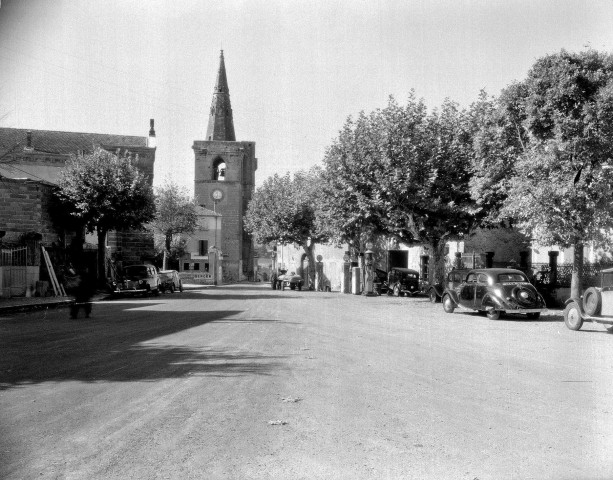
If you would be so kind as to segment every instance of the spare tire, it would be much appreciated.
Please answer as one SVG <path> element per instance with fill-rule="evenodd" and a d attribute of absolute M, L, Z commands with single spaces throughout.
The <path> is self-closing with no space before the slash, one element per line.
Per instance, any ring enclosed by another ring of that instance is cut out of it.
<path fill-rule="evenodd" d="M 513 289 L 511 294 L 520 305 L 525 307 L 534 306 L 538 302 L 538 298 L 535 292 L 530 288 L 523 286 L 517 286 L 513 288 Z"/>
<path fill-rule="evenodd" d="M 599 315 L 601 311 L 602 299 L 600 291 L 594 287 L 589 287 L 585 292 L 583 296 L 583 306 L 584 310 L 587 315 L 594 316 Z"/>

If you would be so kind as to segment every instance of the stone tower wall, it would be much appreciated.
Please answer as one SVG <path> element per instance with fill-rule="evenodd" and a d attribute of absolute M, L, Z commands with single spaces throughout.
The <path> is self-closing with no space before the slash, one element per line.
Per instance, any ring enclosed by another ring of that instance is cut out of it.
<path fill-rule="evenodd" d="M 195 141 L 193 147 L 195 154 L 195 195 L 197 203 L 221 214 L 222 240 L 219 246 L 224 254 L 224 282 L 231 282 L 240 280 L 244 276 L 243 267 L 251 268 L 251 238 L 244 234 L 243 223 L 243 217 L 254 189 L 255 169 L 255 142 L 205 141 Z M 224 180 L 214 180 L 214 166 L 219 159 L 224 161 L 226 165 L 226 174 Z M 223 195 L 222 199 L 215 202 L 211 194 L 216 190 L 220 190 Z"/>

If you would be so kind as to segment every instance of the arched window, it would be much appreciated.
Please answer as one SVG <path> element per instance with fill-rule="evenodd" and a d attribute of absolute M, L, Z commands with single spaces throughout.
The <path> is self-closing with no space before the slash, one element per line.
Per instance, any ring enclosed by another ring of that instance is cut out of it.
<path fill-rule="evenodd" d="M 225 179 L 226 173 L 226 163 L 221 158 L 217 158 L 213 164 L 213 180 L 222 181 L 226 180 Z"/>

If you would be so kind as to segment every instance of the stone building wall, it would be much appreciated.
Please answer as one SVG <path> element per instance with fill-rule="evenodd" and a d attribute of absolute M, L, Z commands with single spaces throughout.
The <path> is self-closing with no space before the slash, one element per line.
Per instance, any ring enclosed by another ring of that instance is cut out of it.
<path fill-rule="evenodd" d="M 514 228 L 494 228 L 492 229 L 479 229 L 472 235 L 464 240 L 464 244 L 463 253 L 467 254 L 473 252 L 480 254 L 484 254 L 487 252 L 494 252 L 493 261 L 497 264 L 520 263 L 520 252 L 529 252 L 531 248 L 530 240 Z"/>
<path fill-rule="evenodd" d="M 54 228 L 49 215 L 50 201 L 54 187 L 47 183 L 28 180 L 4 178 L 0 182 L 0 230 L 6 232 L 2 242 L 11 243 L 17 242 L 21 234 L 34 231 L 43 235 L 42 242 L 49 244 L 58 240 L 58 233 Z"/>

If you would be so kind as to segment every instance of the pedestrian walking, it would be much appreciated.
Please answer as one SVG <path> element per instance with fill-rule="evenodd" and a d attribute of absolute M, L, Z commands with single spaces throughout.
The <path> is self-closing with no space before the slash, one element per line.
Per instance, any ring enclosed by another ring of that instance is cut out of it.
<path fill-rule="evenodd" d="M 75 301 L 70 308 L 70 318 L 75 319 L 78 317 L 79 310 L 83 308 L 86 318 L 90 317 L 92 309 L 91 299 L 95 292 L 95 283 L 91 278 L 88 271 L 84 270 L 78 274 L 78 279 L 77 284 L 73 291 L 75 297 Z"/>

